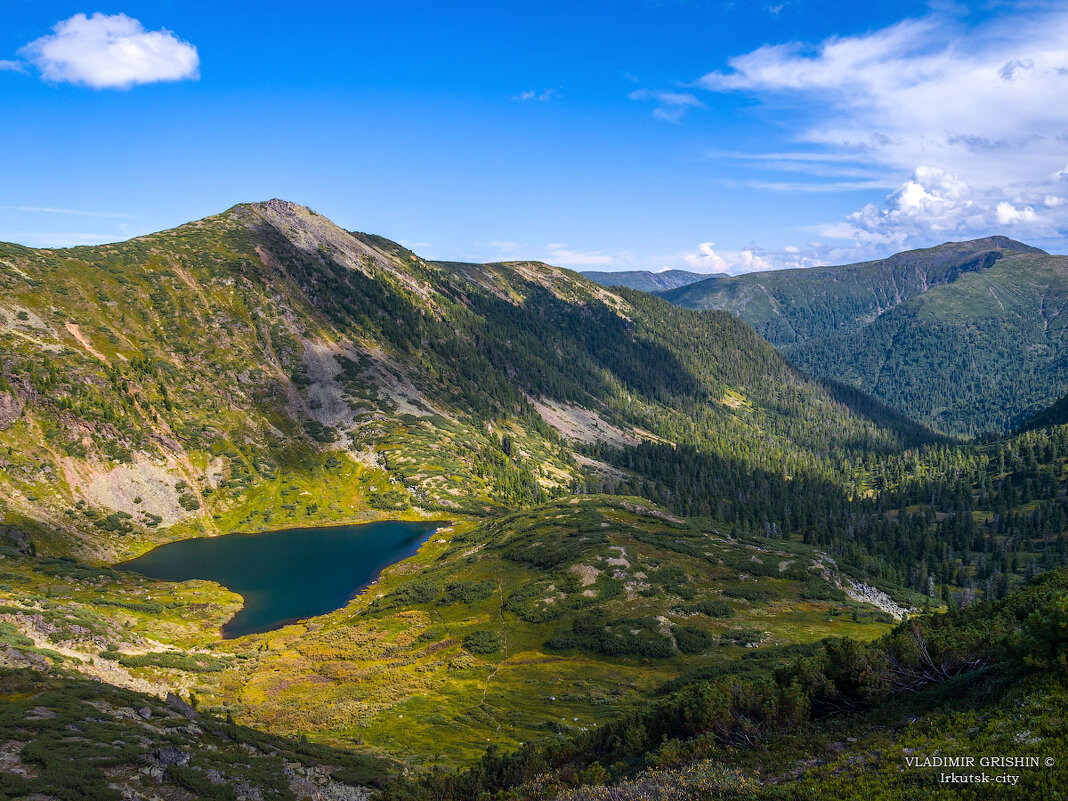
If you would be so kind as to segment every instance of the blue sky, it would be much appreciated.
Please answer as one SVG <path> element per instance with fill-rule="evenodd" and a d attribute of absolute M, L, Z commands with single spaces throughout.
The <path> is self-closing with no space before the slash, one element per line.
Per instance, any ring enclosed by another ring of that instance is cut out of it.
<path fill-rule="evenodd" d="M 602 0 L 581 3 L 485 2 L 120 2 L 107 6 L 36 0 L 7 0 L 0 36 L 0 153 L 0 238 L 40 247 L 112 241 L 177 225 L 245 201 L 282 197 L 309 205 L 345 227 L 383 234 L 430 258 L 480 260 L 536 258 L 580 269 L 686 269 L 730 272 L 853 260 L 956 239 L 1001 232 L 1062 252 L 1068 223 L 1068 8 L 1048 2 L 921 2 Z"/>

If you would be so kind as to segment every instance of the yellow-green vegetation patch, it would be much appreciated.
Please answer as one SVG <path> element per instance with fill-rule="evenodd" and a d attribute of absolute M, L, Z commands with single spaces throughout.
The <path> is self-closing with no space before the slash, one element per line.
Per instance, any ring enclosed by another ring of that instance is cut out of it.
<path fill-rule="evenodd" d="M 371 746 L 415 764 L 460 764 L 476 758 L 489 743 L 508 748 L 539 739 L 594 729 L 641 703 L 659 686 L 684 672 L 733 661 L 755 650 L 847 632 L 870 638 L 887 629 L 886 618 L 850 601 L 816 569 L 812 550 L 795 544 L 778 551 L 770 543 L 739 541 L 674 517 L 641 499 L 596 495 L 553 502 L 486 522 L 460 521 L 434 535 L 415 556 L 393 566 L 345 609 L 271 632 L 221 643 L 216 648 L 241 657 L 230 670 L 198 673 L 201 687 L 212 686 L 204 700 L 244 722 L 275 732 L 319 738 L 332 743 Z"/>

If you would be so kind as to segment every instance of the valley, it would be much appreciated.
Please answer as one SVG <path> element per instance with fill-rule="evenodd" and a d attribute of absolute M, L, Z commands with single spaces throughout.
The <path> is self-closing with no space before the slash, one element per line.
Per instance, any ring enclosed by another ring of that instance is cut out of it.
<path fill-rule="evenodd" d="M 725 742 L 718 729 L 661 722 L 631 741 L 621 726 L 645 714 L 691 715 L 672 701 L 726 682 L 772 694 L 771 681 L 802 664 L 849 648 L 874 660 L 917 619 L 936 621 L 1011 601 L 1067 563 L 1068 428 L 1041 422 L 1011 434 L 1016 418 L 1064 393 L 1049 356 L 1033 364 L 1034 388 L 1004 413 L 973 416 L 998 430 L 977 442 L 963 439 L 963 408 L 986 409 L 976 394 L 952 412 L 916 411 L 917 398 L 942 403 L 926 383 L 896 395 L 863 370 L 881 326 L 947 325 L 967 290 L 966 336 L 977 336 L 980 309 L 1007 343 L 1019 334 L 984 299 L 1024 269 L 1055 286 L 1060 261 L 1000 237 L 854 267 L 847 283 L 890 282 L 789 306 L 782 298 L 816 291 L 799 279 L 765 274 L 694 282 L 661 298 L 538 262 L 433 262 L 376 235 L 345 231 L 306 207 L 273 199 L 118 244 L 55 250 L 0 245 L 0 681 L 15 700 L 39 696 L 81 720 L 88 681 L 110 685 L 109 720 L 139 747 L 107 764 L 131 792 L 163 787 L 205 798 L 250 779 L 234 748 L 263 759 L 257 793 L 280 798 L 381 788 L 396 798 L 467 798 L 466 776 L 499 758 L 502 776 L 533 752 L 551 754 L 539 769 L 569 766 L 558 794 L 696 764 Z M 161 767 L 135 732 L 138 703 L 214 734 L 211 760 L 190 756 L 188 733 L 166 730 L 191 761 Z M 885 375 L 907 375 L 917 362 L 904 348 Z M 713 311 L 682 308 L 679 292 L 721 307 Z M 25 748 L 34 761 L 21 793 L 48 762 Z M 533 778 L 520 780 L 479 786 L 497 794 Z M 881 714 L 867 694 L 853 710 Z M 942 367 L 915 374 L 945 384 Z M 758 297 L 755 280 L 777 288 Z"/>

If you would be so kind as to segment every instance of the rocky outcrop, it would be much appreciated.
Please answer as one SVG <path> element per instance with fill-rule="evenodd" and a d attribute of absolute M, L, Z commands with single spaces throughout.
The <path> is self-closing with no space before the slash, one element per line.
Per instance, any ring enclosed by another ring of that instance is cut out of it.
<path fill-rule="evenodd" d="M 7 392 L 0 392 L 0 430 L 8 429 L 21 415 L 24 407 L 24 401 L 17 395 Z"/>
<path fill-rule="evenodd" d="M 847 582 L 842 588 L 848 597 L 856 601 L 872 605 L 889 614 L 898 620 L 903 620 L 908 616 L 909 610 L 893 601 L 887 594 L 870 585 L 847 578 Z"/>

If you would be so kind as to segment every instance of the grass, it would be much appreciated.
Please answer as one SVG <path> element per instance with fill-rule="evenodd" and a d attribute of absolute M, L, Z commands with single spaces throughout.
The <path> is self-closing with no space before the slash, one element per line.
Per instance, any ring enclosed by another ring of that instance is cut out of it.
<path fill-rule="evenodd" d="M 652 761 L 654 767 L 609 789 L 591 780 L 588 787 L 566 790 L 545 777 L 512 794 L 519 800 L 589 801 L 610 798 L 616 801 L 637 801 L 652 797 L 669 801 L 703 801 L 708 798 L 735 798 L 753 801 L 815 801 L 828 798 L 863 798 L 875 801 L 928 798 L 958 801 L 993 798 L 1063 799 L 1068 781 L 1068 767 L 1061 758 L 1068 744 L 1062 723 L 1068 710 L 1068 687 L 1063 676 L 1045 675 L 1009 680 L 995 670 L 982 676 L 953 681 L 867 712 L 807 725 L 795 733 L 777 736 L 747 749 L 708 749 L 710 758 L 679 764 L 677 756 L 699 746 L 692 743 L 680 750 L 675 742 L 664 743 Z M 908 757 L 973 756 L 976 769 L 909 767 Z M 1037 757 L 1038 766 L 1003 768 L 978 766 L 981 756 Z M 941 773 L 988 774 L 988 784 L 948 784 L 940 781 Z M 1017 785 L 997 785 L 995 776 L 1017 775 Z"/>
<path fill-rule="evenodd" d="M 116 801 L 143 792 L 145 783 L 151 783 L 169 797 L 182 797 L 191 789 L 200 799 L 233 799 L 235 790 L 267 799 L 292 799 L 289 774 L 305 779 L 322 790 L 346 790 L 336 783 L 368 784 L 395 771 L 394 764 L 363 754 L 340 751 L 253 731 L 210 716 L 194 715 L 192 720 L 159 699 L 75 677 L 47 676 L 35 671 L 0 669 L 0 730 L 4 731 L 5 772 L 0 773 L 0 793 L 5 797 L 45 797 L 69 801 Z"/>
<path fill-rule="evenodd" d="M 620 620 L 665 618 L 665 627 L 704 632 L 716 640 L 728 629 L 756 625 L 772 633 L 768 642 L 807 642 L 832 633 L 848 633 L 871 639 L 887 629 L 883 622 L 852 623 L 846 615 L 830 615 L 831 605 L 804 601 L 794 619 L 772 626 L 770 608 L 742 603 L 729 621 L 694 613 L 674 589 L 697 582 L 682 579 L 721 572 L 723 587 L 732 586 L 730 558 L 742 559 L 737 545 L 685 524 L 665 526 L 663 519 L 629 511 L 619 499 L 604 497 L 554 503 L 486 524 L 460 522 L 430 540 L 415 557 L 386 570 L 378 582 L 345 609 L 314 621 L 227 643 L 225 648 L 248 658 L 238 670 L 225 672 L 211 700 L 250 724 L 288 733 L 311 731 L 332 744 L 364 743 L 417 764 L 459 764 L 475 759 L 488 743 L 507 748 L 529 740 L 597 726 L 647 697 L 657 686 L 695 667 L 732 661 L 752 649 L 715 645 L 703 653 L 687 654 L 671 650 L 664 659 L 621 655 L 612 657 L 579 648 L 556 653 L 545 646 L 552 637 L 570 631 L 576 617 L 592 614 Z M 669 547 L 681 536 L 704 541 L 711 556 L 695 558 Z M 675 583 L 643 595 L 641 573 L 656 573 Z M 552 603 L 510 605 L 518 590 L 532 587 L 538 600 L 553 597 Z M 604 570 L 595 582 L 586 585 L 572 568 L 579 564 Z M 753 579 L 788 589 L 800 586 L 800 579 Z M 625 552 L 629 567 L 608 564 Z M 555 605 L 564 611 L 547 615 L 544 608 Z M 623 571 L 617 580 L 606 577 L 609 570 Z M 478 592 L 459 592 L 456 587 L 478 588 Z M 776 609 L 790 608 L 782 599 Z"/>
<path fill-rule="evenodd" d="M 53 631 L 50 646 L 83 660 L 88 671 L 119 670 L 134 681 L 196 694 L 203 707 L 266 731 L 397 757 L 413 765 L 470 763 L 491 743 L 503 748 L 598 726 L 640 703 L 665 682 L 785 644 L 813 642 L 831 634 L 873 638 L 888 628 L 878 620 L 853 621 L 850 603 L 800 599 L 799 593 L 819 574 L 807 569 L 813 553 L 803 545 L 730 540 L 700 526 L 667 520 L 637 499 L 597 496 L 560 501 L 486 522 L 460 519 L 430 539 L 415 556 L 387 569 L 376 583 L 342 610 L 266 633 L 223 642 L 218 629 L 237 609 L 241 599 L 217 585 L 199 580 L 174 584 L 73 561 L 5 552 L 6 590 L 0 590 L 0 618 L 18 631 L 29 630 L 38 615 Z M 559 651 L 548 644 L 586 619 L 606 621 L 626 642 L 632 629 L 661 648 L 645 656 L 577 644 Z M 738 631 L 758 632 L 747 641 Z"/>

